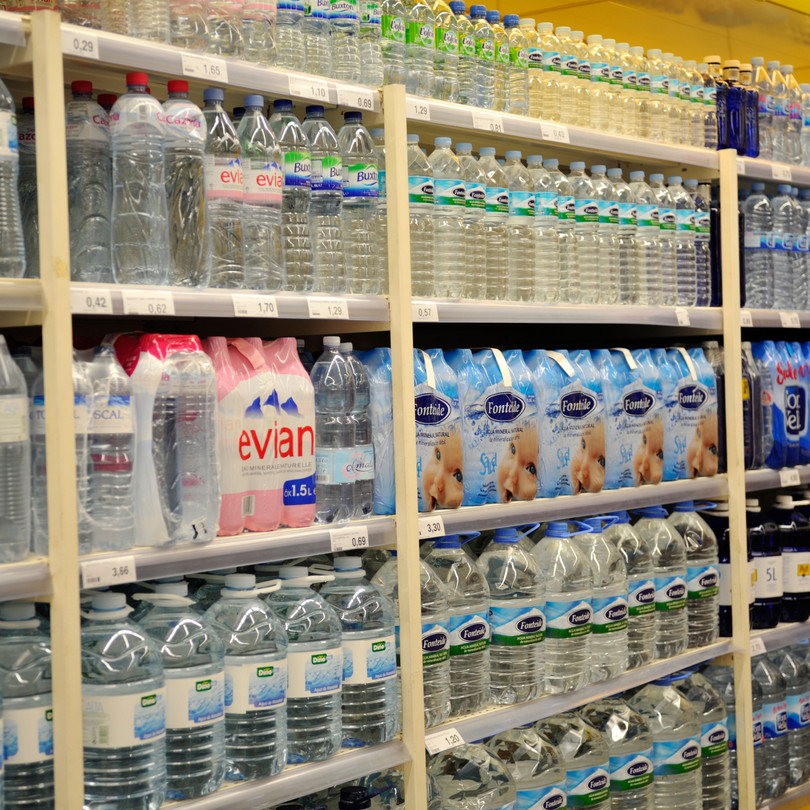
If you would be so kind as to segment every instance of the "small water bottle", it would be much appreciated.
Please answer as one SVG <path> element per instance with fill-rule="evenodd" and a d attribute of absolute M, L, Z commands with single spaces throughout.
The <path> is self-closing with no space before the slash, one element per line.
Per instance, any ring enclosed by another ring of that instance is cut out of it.
<path fill-rule="evenodd" d="M 470 20 L 473 27 L 477 68 L 477 106 L 486 109 L 492 109 L 494 102 L 495 68 L 495 36 L 492 27 L 486 18 L 486 9 L 484 5 L 472 4 L 469 8 Z"/>
<path fill-rule="evenodd" d="M 782 557 L 778 526 L 766 516 L 762 516 L 762 511 L 758 498 L 746 499 L 746 517 L 748 536 L 748 546 L 755 565 L 755 600 L 752 618 L 752 629 L 763 629 L 775 627 L 780 622 L 784 586 Z"/>
<path fill-rule="evenodd" d="M 344 357 L 353 381 L 355 393 L 354 405 L 350 413 L 355 435 L 353 464 L 355 475 L 353 487 L 353 502 L 352 519 L 361 519 L 371 514 L 373 507 L 375 462 L 372 435 L 372 424 L 369 414 L 370 389 L 368 377 L 365 368 L 354 353 L 351 341 L 339 344 L 339 352 Z"/>
<path fill-rule="evenodd" d="M 711 220 L 709 206 L 709 190 L 707 184 L 702 184 L 699 188 L 697 179 L 686 179 L 683 184 L 686 191 L 691 197 L 695 206 L 695 240 L 696 306 L 709 306 L 711 302 L 711 252 L 710 248 L 711 234 Z"/>
<path fill-rule="evenodd" d="M 459 35 L 458 28 L 459 20 L 445 0 L 433 0 L 432 7 L 435 17 L 435 35 L 434 70 L 436 85 L 435 94 L 438 99 L 449 101 L 459 101 Z"/>
<path fill-rule="evenodd" d="M 620 271 L 618 266 L 619 258 L 618 232 L 619 228 L 619 204 L 616 190 L 612 181 L 607 175 L 607 171 L 604 165 L 597 164 L 591 167 L 591 178 L 598 207 L 598 225 L 597 232 L 599 241 L 598 252 L 600 269 L 599 292 L 600 304 L 615 304 L 618 299 Z"/>
<path fill-rule="evenodd" d="M 668 177 L 667 184 L 669 192 L 674 204 L 676 225 L 674 242 L 676 254 L 676 303 L 681 306 L 693 307 L 697 305 L 697 273 L 695 239 L 695 203 L 683 185 L 681 175 Z"/>
<path fill-rule="evenodd" d="M 443 752 L 431 758 L 426 771 L 435 784 L 440 801 L 438 805 L 446 810 L 465 810 L 471 806 L 485 810 L 512 810 L 515 806 L 516 795 L 515 784 L 505 764 L 480 742 L 461 745 Z"/>
<path fill-rule="evenodd" d="M 330 48 L 332 55 L 332 76 L 338 80 L 350 82 L 358 82 L 360 74 L 359 32 L 360 0 L 331 0 L 330 13 L 331 30 L 330 43 Z"/>
<path fill-rule="evenodd" d="M 277 52 L 275 40 L 275 28 L 277 12 L 276 2 L 255 2 L 255 0 L 247 0 L 242 7 L 242 18 L 241 22 L 242 30 L 243 52 L 242 58 L 246 61 L 266 65 L 271 65 L 275 63 L 277 58 Z"/>
<path fill-rule="evenodd" d="M 663 183 L 664 175 L 655 173 L 649 175 L 650 186 L 657 201 L 659 217 L 659 236 L 658 241 L 660 260 L 661 303 L 666 306 L 674 306 L 677 301 L 677 259 L 675 235 L 676 231 L 676 212 L 675 203 L 668 189 Z"/>
<path fill-rule="evenodd" d="M 308 41 L 305 37 L 303 25 L 305 6 L 303 0 L 279 0 L 277 8 L 275 36 L 277 53 L 276 67 L 297 71 L 304 71 L 307 66 L 307 47 Z"/>
<path fill-rule="evenodd" d="M 809 500 L 798 500 L 789 494 L 778 494 L 771 515 L 779 527 L 783 575 L 783 591 L 780 621 L 785 622 L 805 622 L 810 616 L 810 576 L 804 572 L 810 559 L 810 522 L 800 509 L 809 505 Z"/>
<path fill-rule="evenodd" d="M 385 83 L 384 77 L 382 53 L 381 4 L 378 0 L 360 0 L 360 27 L 359 40 L 360 82 L 373 87 L 380 87 Z"/>
<path fill-rule="evenodd" d="M 478 96 L 477 78 L 478 74 L 478 66 L 475 48 L 476 42 L 472 23 L 466 14 L 466 6 L 463 0 L 451 0 L 449 7 L 456 17 L 457 21 L 458 53 L 458 99 L 459 103 L 476 105 Z"/>
<path fill-rule="evenodd" d="M 236 5 L 230 0 L 207 0 L 208 28 L 209 37 L 207 49 L 209 53 L 238 58 L 242 58 L 244 54 L 244 45 L 242 37 L 242 4 Z"/>
<path fill-rule="evenodd" d="M 486 297 L 492 300 L 503 299 L 506 295 L 504 279 L 508 279 L 510 274 L 508 250 L 509 243 L 508 232 L 509 204 L 509 179 L 503 169 L 495 160 L 495 147 L 480 147 L 479 152 L 479 166 L 486 176 L 486 204 L 484 222 L 486 237 L 485 270 L 487 290 Z"/>
<path fill-rule="evenodd" d="M 630 188 L 635 198 L 636 208 L 636 236 L 638 279 L 637 284 L 638 294 L 637 303 L 656 306 L 663 303 L 661 268 L 662 254 L 660 248 L 660 236 L 658 200 L 650 187 L 644 180 L 644 171 L 635 171 L 630 173 Z"/>
<path fill-rule="evenodd" d="M 494 76 L 493 104 L 492 109 L 499 111 L 508 111 L 509 107 L 509 40 L 501 21 L 500 12 L 489 8 L 486 12 L 486 21 L 493 30 L 494 52 L 494 60 L 493 64 Z"/>
<path fill-rule="evenodd" d="M 557 193 L 557 226 L 559 241 L 560 286 L 559 301 L 565 303 L 577 303 L 581 301 L 581 293 L 576 238 L 574 233 L 575 221 L 575 203 L 572 186 L 559 169 L 559 159 L 545 159 L 542 167 L 548 171 L 554 182 Z"/>
<path fill-rule="evenodd" d="M 585 161 L 575 161 L 570 164 L 570 172 L 568 178 L 575 200 L 575 223 L 574 230 L 579 268 L 581 299 L 583 303 L 596 303 L 600 301 L 599 254 L 598 223 L 598 203 L 595 190 L 591 180 L 585 172 Z"/>
<path fill-rule="evenodd" d="M 385 295 L 389 292 L 387 199 L 385 134 L 382 128 L 372 128 L 369 132 L 375 145 L 379 184 L 379 194 L 375 211 L 375 238 L 377 247 L 378 275 L 380 281 L 380 293 Z"/>
<path fill-rule="evenodd" d="M 465 272 L 465 242 L 466 188 L 459 159 L 452 151 L 450 137 L 436 137 L 434 141 L 435 150 L 427 157 L 432 168 L 434 183 L 434 196 L 433 217 L 435 292 L 436 297 L 458 297 L 462 289 Z"/>
<path fill-rule="evenodd" d="M 519 17 L 515 14 L 506 14 L 503 21 L 509 44 L 508 93 L 508 111 L 515 114 L 529 115 L 529 100 L 528 77 L 529 73 L 528 50 L 528 44 L 523 30 L 519 23 Z"/>
<path fill-rule="evenodd" d="M 774 272 L 773 209 L 769 197 L 764 193 L 765 183 L 752 183 L 752 191 L 741 204 L 745 222 L 743 259 L 744 273 L 745 301 L 747 307 L 758 308 L 772 308 L 774 304 Z"/>
<path fill-rule="evenodd" d="M 782 795 L 787 789 L 790 781 L 790 769 L 788 739 L 787 697 L 785 680 L 778 668 L 772 664 L 766 655 L 758 655 L 752 661 L 752 677 L 759 683 L 762 693 L 762 735 L 764 754 L 765 798 L 775 798 Z"/>

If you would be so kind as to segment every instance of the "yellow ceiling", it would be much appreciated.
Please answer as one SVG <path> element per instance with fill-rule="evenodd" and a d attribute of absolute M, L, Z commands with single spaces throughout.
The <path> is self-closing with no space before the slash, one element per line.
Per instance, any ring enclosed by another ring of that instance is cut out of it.
<path fill-rule="evenodd" d="M 810 82 L 810 0 L 663 0 L 519 0 L 493 0 L 492 6 L 504 13 L 517 13 L 523 17 L 534 17 L 537 22 L 550 21 L 557 25 L 567 25 L 586 34 L 597 33 L 647 48 L 656 47 L 699 62 L 708 54 L 718 53 L 723 58 L 736 58 L 746 62 L 752 55 L 777 60 L 784 64 L 793 64 L 798 81 Z"/>

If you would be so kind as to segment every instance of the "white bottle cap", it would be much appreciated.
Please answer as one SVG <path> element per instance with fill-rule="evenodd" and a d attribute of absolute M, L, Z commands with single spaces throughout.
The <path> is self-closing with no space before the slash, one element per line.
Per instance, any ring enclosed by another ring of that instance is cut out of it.
<path fill-rule="evenodd" d="M 116 592 L 106 591 L 93 594 L 92 607 L 94 611 L 115 611 L 120 609 L 126 607 L 126 598 L 125 594 Z"/>
<path fill-rule="evenodd" d="M 0 607 L 0 620 L 7 621 L 26 621 L 36 617 L 35 606 L 34 602 L 26 602 L 18 601 L 3 603 Z"/>
<path fill-rule="evenodd" d="M 735 68 L 739 69 L 740 65 L 739 60 L 729 59 L 731 60 L 725 60 L 722 64 L 723 69 L 730 68 Z"/>
<path fill-rule="evenodd" d="M 184 581 L 182 582 L 160 583 L 155 586 L 155 593 L 162 594 L 172 594 L 180 596 L 188 596 L 188 583 Z"/>
<path fill-rule="evenodd" d="M 720 64 L 722 58 L 718 55 L 709 55 L 704 57 L 704 61 L 708 64 Z"/>
<path fill-rule="evenodd" d="M 279 573 L 279 577 L 284 580 L 304 578 L 310 575 L 307 567 L 303 566 L 285 566 L 280 568 Z"/>
<path fill-rule="evenodd" d="M 228 574 L 225 578 L 225 588 L 232 590 L 251 590 L 255 587 L 256 579 L 253 574 L 241 573 L 237 573 L 233 574 Z"/>

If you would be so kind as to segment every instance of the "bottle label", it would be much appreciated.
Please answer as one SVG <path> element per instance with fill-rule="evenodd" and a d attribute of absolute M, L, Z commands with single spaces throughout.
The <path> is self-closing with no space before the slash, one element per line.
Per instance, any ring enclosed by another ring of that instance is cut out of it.
<path fill-rule="evenodd" d="M 447 628 L 440 623 L 427 623 L 422 625 L 422 634 L 421 638 L 422 648 L 422 661 L 423 667 L 433 666 L 448 661 L 450 654 L 450 640 Z"/>
<path fill-rule="evenodd" d="M 241 201 L 243 196 L 243 171 L 239 157 L 231 158 L 207 154 L 204 158 L 204 174 L 206 194 L 207 199 L 214 200 L 230 199 L 236 201 Z"/>
<path fill-rule="evenodd" d="M 668 94 L 671 99 L 677 100 L 680 94 L 681 85 L 679 80 L 670 78 L 668 80 Z"/>
<path fill-rule="evenodd" d="M 485 38 L 476 39 L 476 57 L 484 61 L 494 62 L 495 58 L 495 45 L 493 41 Z"/>
<path fill-rule="evenodd" d="M 754 557 L 755 565 L 755 599 L 771 599 L 781 597 L 783 593 L 783 568 L 781 555 L 773 556 L 758 556 Z"/>
<path fill-rule="evenodd" d="M 710 225 L 710 213 L 707 211 L 695 211 L 695 223 L 696 241 L 703 242 L 709 242 L 711 232 Z"/>
<path fill-rule="evenodd" d="M 577 199 L 575 202 L 576 223 L 593 223 L 598 222 L 599 210 L 598 201 L 590 199 Z"/>
<path fill-rule="evenodd" d="M 221 672 L 201 678 L 197 677 L 181 677 L 175 678 L 168 676 L 171 670 L 167 669 L 166 685 L 167 705 L 166 727 L 171 730 L 196 728 L 209 725 L 224 718 L 224 692 L 225 674 Z"/>
<path fill-rule="evenodd" d="M 409 176 L 408 180 L 409 188 L 409 203 L 419 203 L 434 204 L 434 182 L 432 178 L 421 176 Z"/>
<path fill-rule="evenodd" d="M 83 395 L 74 395 L 74 430 L 77 435 L 85 434 L 90 427 L 91 417 L 91 409 L 87 397 Z M 31 435 L 45 435 L 45 403 L 43 395 L 35 395 L 32 400 L 32 407 L 30 413 Z"/>
<path fill-rule="evenodd" d="M 510 60 L 511 64 L 515 65 L 523 69 L 527 69 L 529 66 L 529 56 L 526 48 L 510 47 L 509 52 Z"/>
<path fill-rule="evenodd" d="M 527 56 L 529 69 L 536 69 L 543 70 L 543 53 L 541 49 L 537 48 L 529 48 Z"/>
<path fill-rule="evenodd" d="M 763 738 L 767 740 L 777 738 L 786 734 L 788 726 L 787 715 L 787 701 L 779 701 L 781 702 L 767 703 L 763 704 L 762 711 L 762 720 Z"/>
<path fill-rule="evenodd" d="M 702 724 L 701 731 L 701 754 L 704 759 L 719 756 L 727 752 L 729 748 L 729 734 L 726 720 L 716 722 L 711 722 Z"/>
<path fill-rule="evenodd" d="M 84 747 L 105 748 L 119 748 L 141 746 L 165 737 L 165 687 L 153 691 L 116 695 L 83 696 L 82 704 L 83 742 Z"/>
<path fill-rule="evenodd" d="M 667 577 L 655 577 L 655 607 L 656 611 L 670 611 L 683 609 L 686 605 L 686 582 L 683 576 L 669 576 Z"/>
<path fill-rule="evenodd" d="M 342 646 L 318 651 L 293 651 L 291 644 L 287 659 L 288 669 L 288 679 L 287 698 L 292 699 L 326 695 L 341 692 L 343 669 L 343 657 Z"/>
<path fill-rule="evenodd" d="M 623 79 L 623 88 L 629 90 L 638 90 L 638 75 L 636 71 L 632 69 L 629 69 L 624 72 Z"/>
<path fill-rule="evenodd" d="M 435 38 L 434 27 L 428 23 L 409 22 L 406 27 L 406 43 L 423 47 L 432 50 L 434 49 L 434 42 Z"/>
<path fill-rule="evenodd" d="M 783 550 L 782 554 L 783 572 L 783 585 L 785 593 L 810 593 L 810 552 L 791 552 Z"/>
<path fill-rule="evenodd" d="M 774 110 L 774 96 L 760 93 L 759 96 L 759 103 L 758 105 L 760 114 L 772 114 Z"/>
<path fill-rule="evenodd" d="M 756 559 L 754 558 L 748 560 L 749 580 L 749 604 L 753 605 L 756 599 L 757 570 L 756 563 Z"/>
<path fill-rule="evenodd" d="M 545 606 L 546 622 L 546 637 L 553 639 L 561 639 L 578 638 L 591 633 L 592 608 L 590 602 L 583 600 L 573 601 L 547 601 Z"/>
<path fill-rule="evenodd" d="M 559 73 L 561 72 L 561 56 L 559 52 L 555 51 L 543 51 L 542 54 L 543 69 L 547 71 L 551 71 Z"/>
<path fill-rule="evenodd" d="M 93 408 L 89 430 L 93 434 L 111 435 L 116 434 L 133 434 L 133 415 L 130 395 L 116 395 L 96 394 L 93 400 Z"/>
<path fill-rule="evenodd" d="M 731 567 L 730 563 L 721 563 L 717 565 L 719 578 L 718 583 L 718 605 L 722 607 L 731 607 Z"/>
<path fill-rule="evenodd" d="M 653 94 L 668 95 L 668 77 L 663 74 L 652 74 L 651 76 L 650 89 Z"/>
<path fill-rule="evenodd" d="M 533 192 L 519 191 L 509 191 L 509 216 L 510 220 L 516 220 L 521 223 L 527 218 L 533 218 L 535 215 L 535 198 Z"/>
<path fill-rule="evenodd" d="M 507 189 L 498 187 L 488 187 L 486 190 L 486 209 L 487 213 L 495 213 L 508 215 L 509 209 L 510 192 Z"/>
<path fill-rule="evenodd" d="M 618 224 L 619 220 L 619 215 L 618 202 L 614 201 L 608 201 L 600 200 L 598 203 L 598 220 L 600 224 Z"/>
<path fill-rule="evenodd" d="M 680 99 L 691 103 L 692 97 L 692 90 L 693 86 L 685 82 L 680 84 L 680 90 L 679 95 Z"/>
<path fill-rule="evenodd" d="M 344 684 L 355 685 L 363 685 L 390 679 L 396 676 L 396 665 L 395 634 L 383 638 L 358 640 L 349 640 L 344 634 L 343 649 L 343 662 L 342 679 Z"/>
<path fill-rule="evenodd" d="M 691 101 L 693 102 L 702 104 L 705 100 L 704 95 L 704 86 L 701 84 L 690 85 L 690 91 Z"/>
<path fill-rule="evenodd" d="M 774 249 L 774 235 L 772 232 L 760 231 L 753 231 L 747 230 L 744 234 L 744 247 L 748 249 Z"/>
<path fill-rule="evenodd" d="M 374 449 L 373 444 L 357 444 L 355 448 L 356 457 L 354 461 L 354 469 L 356 473 L 356 481 L 371 481 L 374 477 Z"/>
<path fill-rule="evenodd" d="M 773 115 L 777 117 L 786 117 L 788 113 L 787 103 L 787 99 L 784 97 L 774 97 Z"/>
<path fill-rule="evenodd" d="M 753 712 L 753 745 L 755 749 L 763 744 L 764 734 L 763 713 L 761 709 Z"/>
<path fill-rule="evenodd" d="M 556 193 L 550 192 L 539 192 L 535 194 L 535 216 L 553 219 L 557 219 L 557 197 Z"/>
<path fill-rule="evenodd" d="M 589 60 L 578 60 L 577 65 L 577 74 L 579 78 L 585 81 L 590 81 L 591 77 L 591 64 Z"/>
<path fill-rule="evenodd" d="M 306 17 L 325 20 L 330 18 L 330 0 L 309 0 L 309 2 L 305 3 L 304 12 Z M 278 8 L 282 8 L 281 3 Z"/>
<path fill-rule="evenodd" d="M 386 198 L 386 173 L 385 169 L 378 169 L 379 189 L 379 198 Z"/>
<path fill-rule="evenodd" d="M 318 446 L 315 454 L 316 485 L 337 485 L 350 483 L 367 478 L 368 464 L 364 453 L 355 447 L 349 448 L 333 448 Z"/>
<path fill-rule="evenodd" d="M 508 65 L 510 60 L 510 49 L 508 43 L 497 43 L 495 54 L 495 62 L 502 65 Z"/>
<path fill-rule="evenodd" d="M 279 0 L 277 7 L 279 11 L 287 10 L 303 12 L 304 10 L 304 2 L 296 2 L 296 0 Z"/>
<path fill-rule="evenodd" d="M 567 805 L 568 809 L 590 807 L 603 803 L 609 803 L 609 793 L 610 777 L 608 771 L 603 767 L 591 767 L 581 769 L 569 770 L 566 774 L 566 781 Z"/>
<path fill-rule="evenodd" d="M 630 587 L 628 599 L 628 606 L 629 616 L 634 617 L 638 616 L 649 615 L 655 611 L 655 581 L 652 579 L 640 579 L 629 583 Z"/>
<path fill-rule="evenodd" d="M 481 652 L 489 646 L 490 640 L 490 627 L 487 614 L 482 613 L 476 614 L 467 614 L 459 616 L 450 616 L 448 624 L 450 651 L 450 656 L 465 655 Z"/>
<path fill-rule="evenodd" d="M 520 790 L 516 792 L 515 810 L 561 810 L 566 807 L 565 783 L 560 783 L 546 787 L 530 790 Z"/>
<path fill-rule="evenodd" d="M 2 734 L 4 759 L 7 765 L 14 766 L 44 762 L 53 759 L 53 711 L 51 705 L 45 705 L 16 710 L 10 707 L 13 701 L 7 700 L 3 714 Z"/>
<path fill-rule="evenodd" d="M 404 43 L 406 36 L 406 29 L 405 24 L 402 18 L 395 16 L 383 14 L 381 24 L 382 38 L 397 42 Z"/>
<path fill-rule="evenodd" d="M 794 252 L 800 252 L 804 253 L 808 251 L 810 245 L 807 234 L 793 234 L 793 248 Z"/>
<path fill-rule="evenodd" d="M 687 738 L 676 741 L 660 742 L 653 742 L 653 751 L 654 773 L 656 777 L 680 775 L 699 769 L 701 760 L 701 749 L 699 741 L 693 738 Z"/>
<path fill-rule="evenodd" d="M 435 28 L 435 50 L 445 53 L 457 54 L 459 50 L 459 46 L 458 35 L 456 31 L 449 30 L 439 27 Z"/>
<path fill-rule="evenodd" d="M 358 20 L 357 0 L 331 0 L 330 11 L 330 19 Z"/>
<path fill-rule="evenodd" d="M 618 205 L 618 220 L 620 226 L 631 227 L 629 226 L 635 227 L 637 223 L 636 216 L 637 218 L 635 203 L 630 203 L 620 202 Z"/>
<path fill-rule="evenodd" d="M 471 182 L 465 185 L 466 197 L 466 207 L 475 210 L 486 211 L 486 187 L 478 183 Z"/>
<path fill-rule="evenodd" d="M 284 164 L 284 187 L 302 187 L 309 188 L 311 185 L 311 157 L 309 152 L 291 150 L 283 154 Z"/>
<path fill-rule="evenodd" d="M 695 229 L 695 212 L 691 209 L 677 209 L 675 213 L 676 223 L 676 231 L 681 232 L 693 232 Z"/>
<path fill-rule="evenodd" d="M 600 598 L 593 597 L 592 633 L 597 634 L 607 634 L 626 630 L 628 626 L 628 604 L 627 597 L 623 595 Z"/>
<path fill-rule="evenodd" d="M 287 688 L 287 660 L 262 663 L 252 656 L 249 662 L 241 661 L 239 656 L 225 656 L 225 688 L 224 701 L 225 713 L 241 715 L 253 711 L 264 710 L 285 705 Z"/>
<path fill-rule="evenodd" d="M 109 121 L 107 115 L 100 111 L 79 120 L 72 119 L 68 108 L 68 120 L 65 128 L 67 142 L 74 142 L 110 144 Z M 167 125 L 178 126 L 189 131 L 194 125 L 201 126 L 199 121 L 193 122 L 183 117 L 168 116 L 166 120 Z M 22 139 L 18 130 L 18 141 Z"/>
<path fill-rule="evenodd" d="M 248 205 L 269 206 L 280 210 L 282 202 L 282 194 L 283 178 L 281 168 L 275 161 L 269 161 L 264 158 L 247 158 L 243 176 L 244 180 L 244 203 Z"/>
<path fill-rule="evenodd" d="M 320 158 L 312 158 L 310 162 L 311 171 L 310 178 L 312 191 L 337 191 L 343 189 L 343 168 L 341 156 L 325 156 Z"/>
<path fill-rule="evenodd" d="M 467 34 L 460 38 L 459 47 L 459 51 L 461 55 L 470 58 L 474 58 L 476 50 L 476 42 L 474 36 L 470 34 Z"/>
<path fill-rule="evenodd" d="M 342 168 L 342 185 L 344 198 L 376 198 L 379 194 L 379 182 L 377 166 L 372 163 L 356 163 L 348 165 L 344 164 Z"/>
<path fill-rule="evenodd" d="M 380 26 L 381 22 L 380 13 L 380 7 L 378 3 L 365 1 L 361 3 L 361 23 L 370 24 L 373 26 Z"/>
<path fill-rule="evenodd" d="M 615 757 L 610 756 L 610 789 L 611 793 L 642 789 L 652 784 L 654 779 L 653 766 L 653 750 L 651 746 L 650 748 L 638 753 Z"/>
<path fill-rule="evenodd" d="M 593 82 L 599 82 L 610 83 L 610 72 L 608 63 L 598 62 L 590 62 L 590 80 Z"/>
<path fill-rule="evenodd" d="M 659 208 L 659 226 L 661 230 L 668 231 L 675 231 L 676 225 L 676 214 L 675 209 Z"/>
<path fill-rule="evenodd" d="M 463 181 L 454 179 L 444 179 L 434 178 L 434 204 L 438 206 L 443 206 L 466 207 L 466 187 Z"/>
<path fill-rule="evenodd" d="M 568 54 L 561 54 L 561 74 L 567 76 L 578 76 L 578 60 L 576 55 Z"/>
<path fill-rule="evenodd" d="M 798 695 L 787 695 L 787 711 L 788 729 L 793 730 L 800 729 L 810 725 L 810 692 L 806 692 Z"/>
<path fill-rule="evenodd" d="M 0 399 L 0 444 L 28 441 L 29 436 L 29 409 L 28 402 L 25 396 L 11 396 Z"/>
<path fill-rule="evenodd" d="M 609 65 L 609 83 L 613 86 L 618 87 L 622 87 L 624 82 L 624 71 L 622 65 Z"/>
<path fill-rule="evenodd" d="M 716 107 L 717 101 L 717 92 L 716 87 L 708 87 L 708 88 L 704 86 L 704 101 L 707 105 Z"/>
<path fill-rule="evenodd" d="M 9 111 L 0 111 L 0 157 L 18 157 L 19 151 L 17 125 L 17 119 L 15 114 Z"/>
<path fill-rule="evenodd" d="M 558 219 L 565 220 L 574 221 L 576 217 L 576 206 L 574 197 L 564 196 L 557 196 L 557 209 Z"/>
<path fill-rule="evenodd" d="M 687 598 L 691 600 L 697 600 L 710 598 L 718 596 L 719 590 L 719 574 L 717 566 L 688 567 L 687 572 Z"/>
<path fill-rule="evenodd" d="M 792 233 L 778 232 L 773 232 L 772 237 L 773 240 L 772 249 L 781 250 L 792 251 L 793 247 L 793 237 Z"/>
<path fill-rule="evenodd" d="M 730 751 L 736 750 L 736 716 L 733 714 L 728 714 L 727 719 L 728 737 L 729 735 L 728 743 L 728 747 Z"/>
<path fill-rule="evenodd" d="M 545 636 L 545 617 L 541 606 L 512 608 L 502 607 L 490 607 L 489 616 L 492 632 L 492 645 L 497 646 L 525 646 L 542 642 Z"/>

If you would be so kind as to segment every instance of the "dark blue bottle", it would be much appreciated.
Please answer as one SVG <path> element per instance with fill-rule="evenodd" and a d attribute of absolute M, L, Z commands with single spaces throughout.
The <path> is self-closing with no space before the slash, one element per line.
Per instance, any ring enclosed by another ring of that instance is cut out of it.
<path fill-rule="evenodd" d="M 704 60 L 707 64 L 708 73 L 704 83 L 704 92 L 716 92 L 717 139 L 717 150 L 729 148 L 727 93 L 728 87 L 722 76 L 720 69 L 720 56 L 706 56 Z"/>
<path fill-rule="evenodd" d="M 752 628 L 763 629 L 775 627 L 779 622 L 782 608 L 783 578 L 779 527 L 762 512 L 758 499 L 746 499 L 746 516 L 748 535 L 749 552 L 754 560 L 756 576 Z"/>
<path fill-rule="evenodd" d="M 744 89 L 745 95 L 745 154 L 749 157 L 757 157 L 759 153 L 759 92 L 753 87 L 752 76 L 752 68 L 750 64 L 742 64 L 740 70 L 740 82 Z"/>
<path fill-rule="evenodd" d="M 717 307 L 722 305 L 721 261 L 720 207 L 719 202 L 719 188 L 714 184 L 711 189 L 710 214 L 710 236 L 711 284 L 711 307 Z"/>
<path fill-rule="evenodd" d="M 781 622 L 805 622 L 810 616 L 810 521 L 797 507 L 807 505 L 806 501 L 796 502 L 791 494 L 779 494 L 771 515 L 779 527 L 783 570 L 783 590 Z"/>
<path fill-rule="evenodd" d="M 739 60 L 727 60 L 723 65 L 723 81 L 726 87 L 725 91 L 727 114 L 727 146 L 736 150 L 739 155 L 746 155 L 746 92 L 739 82 Z"/>
<path fill-rule="evenodd" d="M 715 534 L 718 544 L 719 594 L 718 600 L 719 622 L 719 636 L 724 637 L 732 637 L 731 578 L 731 564 L 728 502 L 718 502 L 713 510 L 701 511 L 700 514 Z"/>

